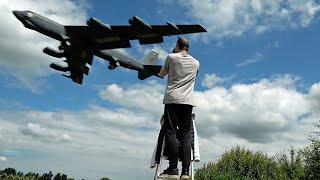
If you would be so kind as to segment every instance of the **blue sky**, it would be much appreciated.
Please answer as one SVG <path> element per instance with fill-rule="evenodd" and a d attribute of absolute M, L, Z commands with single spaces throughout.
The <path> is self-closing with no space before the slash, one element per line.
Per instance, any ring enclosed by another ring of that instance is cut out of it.
<path fill-rule="evenodd" d="M 197 115 L 196 121 L 199 135 L 201 160 L 196 166 L 200 168 L 205 162 L 214 161 L 226 150 L 238 144 L 256 150 L 262 150 L 271 155 L 281 152 L 291 146 L 301 148 L 308 144 L 307 138 L 313 127 L 312 123 L 318 121 L 320 116 L 320 86 L 318 77 L 319 57 L 319 20 L 320 2 L 311 0 L 284 0 L 268 2 L 260 0 L 248 1 L 207 0 L 200 3 L 196 0 L 112 1 L 34 1 L 2 0 L 0 4 L 0 21 L 2 29 L 0 33 L 0 90 L 0 169 L 12 166 L 24 172 L 33 171 L 43 173 L 48 171 L 61 172 L 76 178 L 96 179 L 106 176 L 112 179 L 124 179 L 128 177 L 143 179 L 151 179 L 155 170 L 149 169 L 149 163 L 159 130 L 159 118 L 163 110 L 162 99 L 166 81 L 155 77 L 142 81 L 137 79 L 137 72 L 119 68 L 112 71 L 108 70 L 106 61 L 95 58 L 89 74 L 84 80 L 84 85 L 78 85 L 48 67 L 50 63 L 62 61 L 49 57 L 41 52 L 45 46 L 56 48 L 60 43 L 26 28 L 12 15 L 11 10 L 31 10 L 62 24 L 85 25 L 87 18 L 95 17 L 106 23 L 113 25 L 126 25 L 131 17 L 138 16 L 151 24 L 164 24 L 168 21 L 180 24 L 199 23 L 207 29 L 208 33 L 202 34 L 184 35 L 191 40 L 190 54 L 199 60 L 201 65 L 195 88 L 195 95 L 198 106 L 194 110 Z M 133 48 L 121 49 L 127 54 L 139 60 L 153 48 L 159 52 L 160 65 L 174 46 L 177 37 L 164 37 L 164 42 L 160 44 L 142 46 L 136 41 L 131 42 Z"/>

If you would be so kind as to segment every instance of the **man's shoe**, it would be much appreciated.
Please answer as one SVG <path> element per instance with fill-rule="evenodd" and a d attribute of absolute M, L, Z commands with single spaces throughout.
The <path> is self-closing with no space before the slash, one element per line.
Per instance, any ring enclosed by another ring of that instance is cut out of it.
<path fill-rule="evenodd" d="M 179 171 L 178 168 L 173 169 L 169 168 L 167 168 L 167 169 L 163 171 L 164 172 L 160 174 L 159 177 L 159 178 L 173 180 L 178 180 L 179 178 L 178 173 L 179 175 Z"/>
<path fill-rule="evenodd" d="M 180 177 L 180 180 L 189 180 L 189 170 L 183 169 Z"/>

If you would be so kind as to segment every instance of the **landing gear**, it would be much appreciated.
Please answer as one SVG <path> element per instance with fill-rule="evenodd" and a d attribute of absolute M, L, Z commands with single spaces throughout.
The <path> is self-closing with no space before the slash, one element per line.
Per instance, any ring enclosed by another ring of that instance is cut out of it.
<path fill-rule="evenodd" d="M 113 61 L 115 62 L 110 62 L 110 63 L 108 67 L 109 70 L 112 70 L 121 65 L 120 64 L 118 61 Z"/>

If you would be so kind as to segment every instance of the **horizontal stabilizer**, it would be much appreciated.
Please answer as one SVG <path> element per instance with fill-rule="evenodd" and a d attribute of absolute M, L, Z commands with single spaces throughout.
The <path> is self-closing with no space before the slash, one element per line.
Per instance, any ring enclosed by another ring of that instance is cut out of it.
<path fill-rule="evenodd" d="M 143 80 L 153 75 L 159 77 L 158 74 L 160 71 L 162 66 L 154 65 L 144 65 L 144 70 L 140 70 L 138 73 L 138 78 L 141 80 Z"/>

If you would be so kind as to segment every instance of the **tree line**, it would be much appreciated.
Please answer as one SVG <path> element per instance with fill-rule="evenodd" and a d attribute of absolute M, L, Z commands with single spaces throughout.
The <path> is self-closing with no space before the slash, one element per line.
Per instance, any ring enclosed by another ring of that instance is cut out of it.
<path fill-rule="evenodd" d="M 18 172 L 15 168 L 9 167 L 3 170 L 0 170 L 0 180 L 11 180 L 15 178 L 20 179 L 31 180 L 74 180 L 74 178 L 68 178 L 68 176 L 66 174 L 58 173 L 54 176 L 48 174 L 50 173 L 45 173 L 41 175 L 38 173 L 33 172 L 29 172 L 25 174 L 23 172 L 19 171 Z M 105 177 L 104 177 L 99 180 L 110 180 L 109 178 Z M 83 180 L 85 179 L 80 179 Z M 12 178 L 13 176 L 14 178 Z"/>
<path fill-rule="evenodd" d="M 230 179 L 247 180 L 257 179 L 262 180 L 274 179 L 279 180 L 320 180 L 320 124 L 314 124 L 319 131 L 311 132 L 309 138 L 310 144 L 306 147 L 302 149 L 295 149 L 291 147 L 287 150 L 271 157 L 261 151 L 252 151 L 243 147 L 237 146 L 226 152 L 215 162 L 211 162 L 196 170 L 195 177 L 196 180 L 228 180 Z"/>

